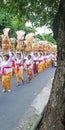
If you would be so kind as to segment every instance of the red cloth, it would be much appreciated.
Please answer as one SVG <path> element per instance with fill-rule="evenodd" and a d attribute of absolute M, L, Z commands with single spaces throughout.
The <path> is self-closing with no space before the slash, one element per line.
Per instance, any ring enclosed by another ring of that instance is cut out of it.
<path fill-rule="evenodd" d="M 12 60 L 12 67 L 15 67 L 15 62 L 16 61 Z"/>
<path fill-rule="evenodd" d="M 35 62 L 33 65 L 33 70 L 34 74 L 38 74 L 38 66 Z"/>
<path fill-rule="evenodd" d="M 32 64 L 27 64 L 26 66 L 28 69 L 31 65 Z"/>
<path fill-rule="evenodd" d="M 39 62 L 39 60 L 35 60 L 32 62 L 36 62 L 34 63 Z"/>
<path fill-rule="evenodd" d="M 19 66 L 20 67 L 23 65 L 18 63 L 16 65 L 16 72 L 20 71 L 19 70 Z"/>
<path fill-rule="evenodd" d="M 41 61 L 43 60 L 39 60 L 39 63 L 43 62 Z"/>

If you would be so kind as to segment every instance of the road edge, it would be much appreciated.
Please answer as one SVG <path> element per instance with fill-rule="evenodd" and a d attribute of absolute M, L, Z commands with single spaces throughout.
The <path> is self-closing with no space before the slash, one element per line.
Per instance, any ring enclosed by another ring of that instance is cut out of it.
<path fill-rule="evenodd" d="M 43 89 L 37 96 L 31 105 L 29 109 L 25 114 L 22 121 L 21 119 L 18 124 L 18 126 L 13 130 L 35 130 L 37 126 L 42 118 L 42 113 L 44 112 L 46 105 L 47 105 L 51 90 L 52 86 L 52 84 L 53 78 L 50 83 L 50 80 L 45 87 Z"/>

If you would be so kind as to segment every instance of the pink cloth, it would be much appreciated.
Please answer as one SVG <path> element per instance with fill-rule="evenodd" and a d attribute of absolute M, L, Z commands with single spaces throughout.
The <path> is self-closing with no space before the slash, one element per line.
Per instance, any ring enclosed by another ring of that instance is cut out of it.
<path fill-rule="evenodd" d="M 2 68 L 2 75 L 5 75 L 5 69 L 7 69 L 12 68 L 10 66 L 6 66 Z"/>
<path fill-rule="evenodd" d="M 44 62 L 48 61 L 47 60 L 47 58 L 44 58 Z"/>

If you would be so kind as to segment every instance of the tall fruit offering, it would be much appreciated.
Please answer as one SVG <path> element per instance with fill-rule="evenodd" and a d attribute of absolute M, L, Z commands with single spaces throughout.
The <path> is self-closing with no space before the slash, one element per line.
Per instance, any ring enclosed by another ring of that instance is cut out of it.
<path fill-rule="evenodd" d="M 8 34 L 10 29 L 8 28 L 4 28 L 6 29 L 3 29 L 2 42 L 2 48 L 4 53 L 6 53 L 9 49 L 10 45 L 9 42 L 9 38 Z"/>
<path fill-rule="evenodd" d="M 23 30 L 18 30 L 20 31 L 16 31 L 17 37 L 17 44 L 16 49 L 19 53 L 20 52 L 23 50 L 23 41 L 25 33 Z"/>

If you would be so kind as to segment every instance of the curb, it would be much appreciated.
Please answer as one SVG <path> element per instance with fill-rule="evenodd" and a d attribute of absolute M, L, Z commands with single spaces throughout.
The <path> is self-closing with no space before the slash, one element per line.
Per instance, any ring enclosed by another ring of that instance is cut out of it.
<path fill-rule="evenodd" d="M 50 83 L 50 80 L 49 82 L 38 95 L 31 105 L 30 108 L 25 114 L 22 120 L 19 121 L 18 126 L 13 130 L 36 130 L 37 129 L 38 130 L 37 127 L 40 122 L 42 119 L 45 109 L 46 105 L 47 105 L 51 90 L 52 84 L 52 79 Z"/>

